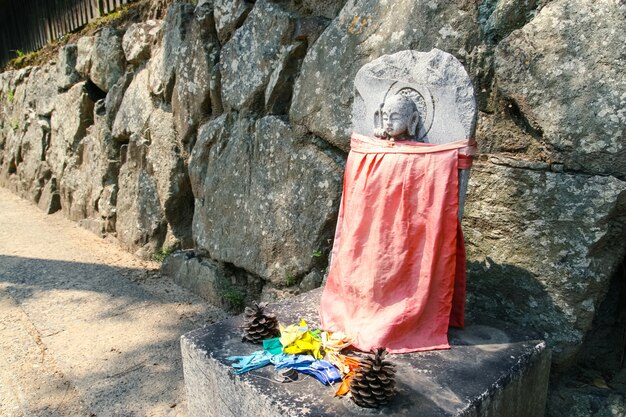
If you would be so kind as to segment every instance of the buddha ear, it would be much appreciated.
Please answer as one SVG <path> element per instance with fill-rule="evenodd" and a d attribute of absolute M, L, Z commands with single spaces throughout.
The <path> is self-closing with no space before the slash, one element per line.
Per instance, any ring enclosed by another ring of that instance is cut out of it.
<path fill-rule="evenodd" d="M 416 110 L 411 116 L 409 120 L 409 132 L 413 135 L 417 136 L 418 133 L 417 129 L 419 122 L 419 114 Z"/>

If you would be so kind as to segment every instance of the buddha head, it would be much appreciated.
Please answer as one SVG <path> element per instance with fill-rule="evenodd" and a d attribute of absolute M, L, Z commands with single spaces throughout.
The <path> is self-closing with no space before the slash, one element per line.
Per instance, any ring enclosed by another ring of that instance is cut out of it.
<path fill-rule="evenodd" d="M 381 135 L 389 139 L 400 140 L 415 140 L 416 129 L 419 121 L 419 113 L 415 102 L 408 97 L 397 94 L 387 98 L 382 107 L 382 121 L 381 126 L 376 126 L 381 130 Z"/>

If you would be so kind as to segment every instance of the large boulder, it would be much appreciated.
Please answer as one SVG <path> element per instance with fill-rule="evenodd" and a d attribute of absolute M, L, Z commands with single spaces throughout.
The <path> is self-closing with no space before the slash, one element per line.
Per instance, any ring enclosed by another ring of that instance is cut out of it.
<path fill-rule="evenodd" d="M 36 112 L 38 116 L 49 117 L 54 109 L 58 90 L 57 86 L 58 78 L 57 67 L 53 64 L 46 64 L 40 67 L 34 67 L 29 76 L 25 81 L 26 87 L 24 104 Z M 72 83 L 77 82 L 76 78 Z"/>
<path fill-rule="evenodd" d="M 89 97 L 85 89 L 85 82 L 81 82 L 76 84 L 65 93 L 58 96 L 57 103 L 50 120 L 51 128 L 50 146 L 47 151 L 46 159 L 50 165 L 53 173 L 57 178 L 61 177 L 65 166 L 72 155 L 76 153 L 79 143 L 86 134 L 87 128 L 93 124 L 93 114 L 94 104 Z"/>
<path fill-rule="evenodd" d="M 225 43 L 231 38 L 234 31 L 242 25 L 253 6 L 253 4 L 246 0 L 215 0 L 214 5 L 215 24 L 219 40 L 221 44 Z"/>
<path fill-rule="evenodd" d="M 189 170 L 195 202 L 193 229 L 196 246 L 207 251 L 213 259 L 233 264 L 278 285 L 293 284 L 311 270 L 316 262 L 315 252 L 327 250 L 333 234 L 342 182 L 342 168 L 331 151 L 325 149 L 323 141 L 294 131 L 278 117 L 268 116 L 256 121 L 227 114 L 202 126 L 190 160 Z"/>
<path fill-rule="evenodd" d="M 304 59 L 301 74 L 296 83 L 290 115 L 292 121 L 306 126 L 312 132 L 342 149 L 347 150 L 352 126 L 350 117 L 353 97 L 353 81 L 358 70 L 366 63 L 382 55 L 408 49 L 427 52 L 434 47 L 450 53 L 463 62 L 468 55 L 480 42 L 480 27 L 478 23 L 476 8 L 468 3 L 458 2 L 418 2 L 407 0 L 390 1 L 381 6 L 380 0 L 358 0 L 346 4 L 338 16 L 312 46 Z"/>
<path fill-rule="evenodd" d="M 58 74 L 57 81 L 57 86 L 59 90 L 66 90 L 77 82 L 79 81 L 79 75 L 75 68 L 77 57 L 77 46 L 74 44 L 68 44 L 63 46 L 59 49 L 57 67 Z"/>
<path fill-rule="evenodd" d="M 288 0 L 283 2 L 285 6 L 296 12 L 300 15 L 307 16 L 320 16 L 328 19 L 332 19 L 336 17 L 346 3 L 346 0 Z"/>
<path fill-rule="evenodd" d="M 89 73 L 89 77 L 98 88 L 107 93 L 111 88 L 124 73 L 126 64 L 124 53 L 122 46 L 122 34 L 116 29 L 110 26 L 104 26 L 95 37 L 94 44 L 91 55 L 91 64 Z"/>
<path fill-rule="evenodd" d="M 133 135 L 128 143 L 125 154 L 125 160 L 120 169 L 118 180 L 119 190 L 117 196 L 117 218 L 116 225 L 117 237 L 122 247 L 143 258 L 148 258 L 161 247 L 165 239 L 167 231 L 167 223 L 159 200 L 156 181 L 147 170 L 148 164 L 146 158 L 149 145 L 148 141 L 138 135 Z"/>
<path fill-rule="evenodd" d="M 36 118 L 32 118 L 28 120 L 26 130 L 21 137 L 19 148 L 19 157 L 17 158 L 16 173 L 19 180 L 20 194 L 25 198 L 34 202 L 38 201 L 45 183 L 49 178 L 49 172 L 47 164 L 44 162 L 47 143 L 49 139 L 49 130 L 43 127 L 38 123 Z"/>
<path fill-rule="evenodd" d="M 49 171 L 45 162 L 45 151 L 50 131 L 45 129 L 37 122 L 37 117 L 30 117 L 25 120 L 13 121 L 10 126 L 4 127 L 0 141 L 0 185 L 8 188 L 22 197 L 36 203 L 39 199 L 44 185 L 49 176 Z"/>
<path fill-rule="evenodd" d="M 88 130 L 87 134 L 80 142 L 75 152 L 67 160 L 67 165 L 58 186 L 63 212 L 70 220 L 79 221 L 90 218 L 90 229 L 101 235 L 114 230 L 114 217 L 108 208 L 109 204 L 115 205 L 117 178 L 119 170 L 120 145 L 113 140 L 104 119 L 104 115 L 97 115 L 95 123 Z"/>
<path fill-rule="evenodd" d="M 148 64 L 149 72 L 149 83 L 150 91 L 154 94 L 162 97 L 167 102 L 171 101 L 175 78 L 179 56 L 183 56 L 192 52 L 185 48 L 184 42 L 188 34 L 194 15 L 194 8 L 191 4 L 180 2 L 174 2 L 168 9 L 163 26 L 162 31 L 163 35 L 160 44 L 154 47 L 152 54 L 152 58 Z"/>
<path fill-rule="evenodd" d="M 175 133 L 173 114 L 157 107 L 151 113 L 145 123 L 145 130 L 131 133 L 130 140 L 122 157 L 124 161 L 119 174 L 116 211 L 117 215 L 116 229 L 118 238 L 124 247 L 145 258 L 151 256 L 161 247 L 176 248 L 187 248 L 192 246 L 191 223 L 193 216 L 193 198 L 184 160 L 182 146 Z"/>
<path fill-rule="evenodd" d="M 557 0 L 546 5 L 529 24 L 514 32 L 497 46 L 495 65 L 498 90 L 519 108 L 525 127 L 543 144 L 546 162 L 564 164 L 565 169 L 595 174 L 611 174 L 626 177 L 626 113 L 624 109 L 624 96 L 626 92 L 626 78 L 624 74 L 624 60 L 626 45 L 617 33 L 622 33 L 626 24 L 624 5 L 613 1 L 601 1 Z"/>
<path fill-rule="evenodd" d="M 591 327 L 594 315 L 606 293 L 610 279 L 623 258 L 626 247 L 626 233 L 621 226 L 626 220 L 626 183 L 613 177 L 581 175 L 550 172 L 548 164 L 524 162 L 501 158 L 491 157 L 490 162 L 474 164 L 464 219 L 464 228 L 468 254 L 469 278 L 468 310 L 475 315 L 486 315 L 506 320 L 536 331 L 549 342 L 556 363 L 564 363 L 571 359 Z"/>
<path fill-rule="evenodd" d="M 193 245 L 191 230 L 194 202 L 186 166 L 183 156 L 183 147 L 175 134 L 174 117 L 171 113 L 159 108 L 153 112 L 148 123 L 150 144 L 146 158 L 148 172 L 153 176 L 156 184 L 156 189 L 167 223 L 167 235 L 163 246 L 170 248 L 180 247 L 187 248 Z"/>
<path fill-rule="evenodd" d="M 123 92 L 123 97 L 116 113 L 112 127 L 112 134 L 115 139 L 121 142 L 127 142 L 132 134 L 143 135 L 147 127 L 147 122 L 151 114 L 155 108 L 154 100 L 150 93 L 148 86 L 149 74 L 149 70 L 145 68 L 136 73 L 127 89 L 123 91 L 123 86 L 120 84 L 120 94 Z M 107 109 L 107 111 L 113 111 L 113 104 L 110 105 L 111 109 Z"/>
<path fill-rule="evenodd" d="M 91 69 L 92 57 L 92 53 L 95 42 L 95 36 L 82 36 L 77 42 L 77 53 L 75 69 L 81 76 L 86 77 L 89 75 Z"/>
<path fill-rule="evenodd" d="M 294 21 L 290 14 L 282 9 L 275 3 L 265 0 L 259 0 L 256 4 L 242 27 L 237 30 L 230 41 L 223 47 L 220 59 L 220 64 L 222 71 L 222 94 L 224 107 L 228 109 L 260 111 L 264 105 L 264 94 L 270 78 L 280 59 L 282 50 L 293 44 Z"/>
<path fill-rule="evenodd" d="M 221 110 L 221 103 L 219 89 L 219 81 L 220 77 L 218 65 L 219 57 L 219 45 L 215 31 L 213 12 L 208 3 L 197 7 L 187 35 L 182 44 L 182 48 L 179 56 L 172 98 L 172 108 L 177 133 L 183 142 L 187 142 L 190 135 L 194 134 L 201 119 L 209 117 L 213 113 L 219 114 Z"/>
<path fill-rule="evenodd" d="M 134 24 L 129 27 L 124 34 L 122 41 L 122 45 L 125 57 L 128 62 L 132 64 L 140 64 L 150 58 L 152 45 L 154 41 L 160 34 L 162 27 L 163 21 L 149 20 L 148 21 Z"/>

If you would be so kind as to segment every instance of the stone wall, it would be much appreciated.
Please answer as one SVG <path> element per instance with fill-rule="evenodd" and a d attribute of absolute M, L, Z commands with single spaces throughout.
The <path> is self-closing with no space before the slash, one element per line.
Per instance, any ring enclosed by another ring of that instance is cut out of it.
<path fill-rule="evenodd" d="M 237 304 L 261 294 L 267 299 L 319 286 L 328 258 L 342 185 L 343 164 L 348 150 L 354 75 L 362 65 L 382 55 L 408 49 L 427 51 L 435 47 L 454 54 L 466 67 L 473 80 L 480 109 L 477 138 L 481 151 L 472 173 L 464 222 L 468 254 L 468 317 L 493 316 L 536 331 L 552 346 L 555 363 L 568 363 L 576 354 L 626 250 L 626 78 L 623 71 L 626 6 L 615 0 L 486 0 L 482 1 L 392 0 L 213 0 L 193 4 L 173 2 L 162 21 L 138 22 L 123 32 L 109 27 L 62 49 L 55 63 L 0 74 L 0 183 L 49 212 L 57 210 L 98 234 L 116 236 L 122 246 L 144 257 L 166 248 L 196 248 L 185 256 L 203 259 L 193 271 L 206 270 L 228 290 L 210 299 Z"/>

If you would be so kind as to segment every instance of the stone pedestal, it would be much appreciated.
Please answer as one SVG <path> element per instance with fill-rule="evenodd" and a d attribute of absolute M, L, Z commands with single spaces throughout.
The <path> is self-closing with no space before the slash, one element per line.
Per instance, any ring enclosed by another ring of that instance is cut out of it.
<path fill-rule="evenodd" d="M 544 342 L 521 334 L 503 324 L 469 324 L 466 330 L 450 330 L 451 350 L 389 356 L 397 366 L 397 380 L 399 394 L 391 405 L 377 410 L 366 410 L 355 406 L 349 398 L 334 398 L 335 387 L 326 387 L 310 377 L 301 374 L 297 381 L 285 384 L 273 381 L 274 369 L 271 365 L 243 375 L 235 375 L 226 357 L 234 355 L 247 355 L 261 347 L 241 342 L 240 329 L 244 319 L 240 316 L 221 323 L 187 333 L 181 338 L 184 372 L 190 417 L 277 417 L 384 416 L 393 417 L 474 416 L 539 417 L 544 415 L 550 364 L 550 353 Z M 317 323 L 317 311 L 321 290 L 316 290 L 296 298 L 270 307 L 284 324 L 296 323 L 303 317 L 313 328 Z"/>

